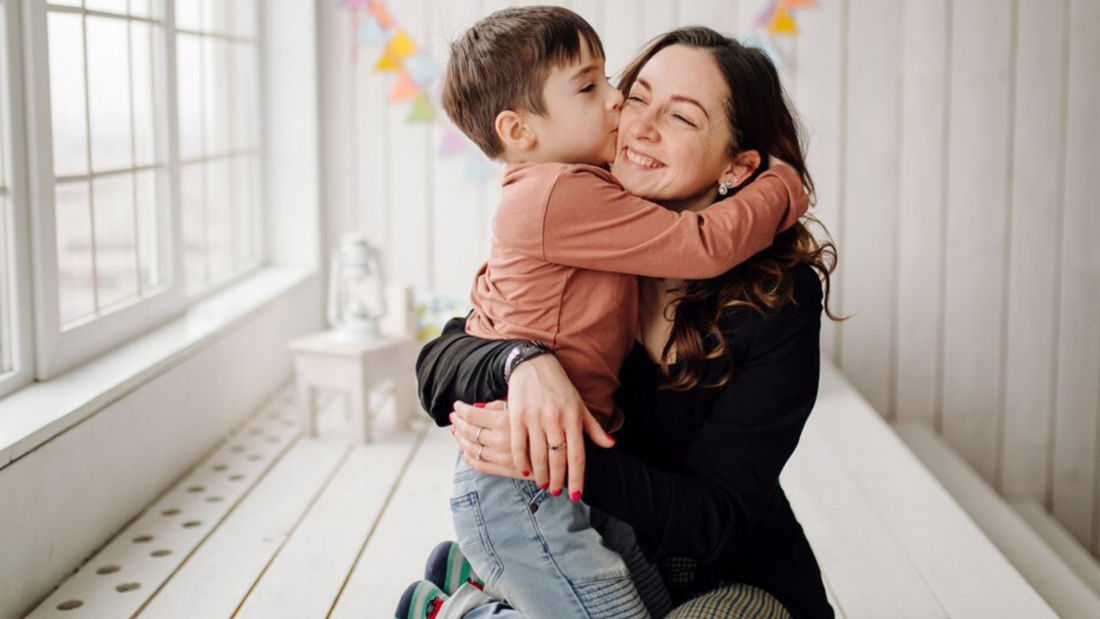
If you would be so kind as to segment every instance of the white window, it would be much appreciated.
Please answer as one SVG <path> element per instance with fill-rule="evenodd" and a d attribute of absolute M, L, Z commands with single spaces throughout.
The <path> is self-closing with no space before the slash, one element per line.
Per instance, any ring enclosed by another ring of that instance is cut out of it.
<path fill-rule="evenodd" d="M 186 307 L 189 294 L 208 289 L 259 265 L 258 164 L 258 115 L 254 0 L 53 0 L 29 3 L 28 62 L 30 169 L 38 236 L 35 250 L 37 365 L 39 378 L 46 378 L 146 330 Z"/>
<path fill-rule="evenodd" d="M 190 295 L 256 266 L 260 259 L 258 196 L 260 155 L 257 98 L 258 54 L 254 4 L 249 0 L 218 1 L 176 0 L 176 51 L 177 55 L 180 131 L 180 169 L 183 205 L 183 233 L 187 290 Z"/>
<path fill-rule="evenodd" d="M 20 91 L 10 69 L 19 65 L 18 6 L 11 0 L 0 0 L 0 397 L 29 382 L 31 378 L 31 340 L 28 325 L 30 312 L 27 222 L 25 167 L 12 153 L 22 152 L 20 105 Z"/>

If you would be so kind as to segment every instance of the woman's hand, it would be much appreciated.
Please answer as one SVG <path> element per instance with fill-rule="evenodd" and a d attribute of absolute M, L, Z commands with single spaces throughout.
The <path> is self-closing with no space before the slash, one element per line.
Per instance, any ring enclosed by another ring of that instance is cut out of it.
<path fill-rule="evenodd" d="M 450 417 L 452 425 L 451 431 L 458 443 L 464 459 L 470 467 L 479 472 L 485 474 L 521 479 L 525 477 L 514 464 L 510 441 L 510 421 L 503 401 L 496 401 L 483 405 L 471 406 L 461 402 L 454 402 L 454 412 Z"/>
<path fill-rule="evenodd" d="M 515 464 L 523 472 L 533 472 L 536 481 L 542 489 L 549 488 L 553 496 L 559 495 L 568 475 L 569 496 L 576 502 L 583 494 L 585 459 L 583 435 L 588 434 L 594 443 L 602 447 L 612 447 L 614 442 L 587 408 L 556 357 L 552 355 L 541 355 L 516 367 L 509 380 L 507 408 L 511 424 L 511 448 Z M 550 449 L 555 445 L 560 445 L 560 449 Z"/>

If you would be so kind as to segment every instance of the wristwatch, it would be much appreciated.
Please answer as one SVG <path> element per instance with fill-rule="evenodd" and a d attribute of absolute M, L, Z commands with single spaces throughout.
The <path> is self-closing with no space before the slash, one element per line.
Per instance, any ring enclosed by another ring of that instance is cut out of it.
<path fill-rule="evenodd" d="M 505 382 L 508 382 L 513 371 L 520 364 L 543 354 L 551 352 L 549 348 L 544 345 L 540 342 L 532 340 L 526 340 L 519 343 L 513 347 L 507 356 L 504 363 L 503 374 Z"/>

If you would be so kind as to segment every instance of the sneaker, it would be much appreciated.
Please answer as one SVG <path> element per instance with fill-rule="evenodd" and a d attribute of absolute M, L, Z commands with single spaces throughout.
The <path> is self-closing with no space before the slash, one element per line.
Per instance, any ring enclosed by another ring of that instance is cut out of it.
<path fill-rule="evenodd" d="M 448 596 L 431 582 L 421 580 L 413 583 L 408 586 L 400 598 L 395 614 L 395 619 L 434 619 L 439 613 Z"/>
<path fill-rule="evenodd" d="M 433 583 L 447 595 L 453 595 L 462 584 L 468 582 L 479 589 L 484 589 L 484 582 L 477 577 L 470 564 L 466 559 L 457 543 L 452 541 L 444 541 L 437 545 L 430 554 L 425 568 L 424 579 Z"/>

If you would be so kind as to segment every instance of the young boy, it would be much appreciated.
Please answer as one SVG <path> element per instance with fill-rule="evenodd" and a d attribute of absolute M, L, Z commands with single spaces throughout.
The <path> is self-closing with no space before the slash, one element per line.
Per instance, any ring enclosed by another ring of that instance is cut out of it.
<path fill-rule="evenodd" d="M 626 192 L 604 167 L 614 159 L 621 94 L 606 81 L 601 40 L 588 23 L 570 10 L 554 7 L 529 7 L 500 10 L 474 25 L 454 45 L 444 81 L 443 106 L 453 122 L 490 157 L 508 162 L 501 202 L 493 222 L 492 255 L 476 276 L 471 297 L 474 307 L 465 325 L 468 334 L 484 338 L 531 340 L 526 349 L 511 357 L 506 373 L 544 347 L 556 355 L 589 409 L 607 433 L 616 430 L 623 421 L 612 400 L 619 369 L 636 337 L 638 276 L 693 278 L 715 277 L 770 245 L 777 231 L 791 226 L 809 205 L 798 175 L 786 165 L 767 171 L 740 193 L 699 213 L 677 214 Z M 639 593 L 634 583 L 660 581 L 641 555 L 629 526 L 589 508 L 575 491 L 569 501 L 549 497 L 545 484 L 478 474 L 459 457 L 451 505 L 461 553 L 444 545 L 431 563 L 464 565 L 463 553 L 487 591 L 532 618 L 593 617 L 640 618 L 665 615 L 670 609 L 667 592 L 649 586 Z M 439 589 L 424 581 L 409 587 L 398 609 L 399 617 L 450 616 L 460 616 L 467 608 L 449 584 Z M 565 447 L 548 437 L 550 451 Z"/>

